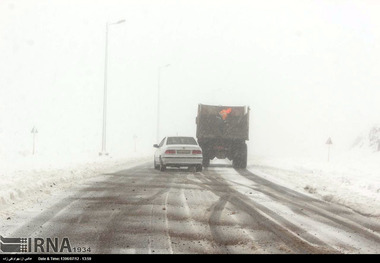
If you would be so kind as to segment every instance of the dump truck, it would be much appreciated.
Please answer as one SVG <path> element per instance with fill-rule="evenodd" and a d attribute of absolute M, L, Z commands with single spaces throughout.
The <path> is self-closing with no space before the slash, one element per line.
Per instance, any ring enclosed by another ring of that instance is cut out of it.
<path fill-rule="evenodd" d="M 211 160 L 215 158 L 220 159 L 227 159 L 232 160 L 233 167 L 238 168 L 246 168 L 247 164 L 247 146 L 246 141 L 249 140 L 249 106 L 222 106 L 198 104 L 198 113 L 196 119 L 196 136 L 203 153 L 203 166 L 208 167 Z"/>

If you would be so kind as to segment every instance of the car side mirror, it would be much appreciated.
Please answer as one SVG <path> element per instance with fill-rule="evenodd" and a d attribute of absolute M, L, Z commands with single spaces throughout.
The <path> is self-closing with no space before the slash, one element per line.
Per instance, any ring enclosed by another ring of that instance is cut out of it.
<path fill-rule="evenodd" d="M 153 147 L 158 148 L 159 148 L 159 145 L 158 144 L 154 144 Z"/>

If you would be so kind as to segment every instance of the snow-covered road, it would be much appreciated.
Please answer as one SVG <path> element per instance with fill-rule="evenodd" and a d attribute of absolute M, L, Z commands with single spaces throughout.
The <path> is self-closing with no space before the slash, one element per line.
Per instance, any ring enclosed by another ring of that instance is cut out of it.
<path fill-rule="evenodd" d="M 278 168 L 277 174 L 256 170 L 261 167 L 244 170 L 234 170 L 229 162 L 215 162 L 201 173 L 193 173 L 186 170 L 170 169 L 164 173 L 153 169 L 150 161 L 141 159 L 130 163 L 125 162 L 115 166 L 111 166 L 92 176 L 85 176 L 68 186 L 63 183 L 54 191 L 43 191 L 34 195 L 38 202 L 27 202 L 27 198 L 17 204 L 3 204 L 3 207 L 19 207 L 2 211 L 1 220 L 2 226 L 0 230 L 3 236 L 44 237 L 69 237 L 72 246 L 89 247 L 92 253 L 340 253 L 379 253 L 380 238 L 379 234 L 380 224 L 377 216 L 365 216 L 348 208 L 322 199 L 306 189 L 296 189 L 297 185 L 291 182 L 281 183 L 286 177 L 279 175 L 285 171 Z M 275 180 L 270 179 L 277 176 Z"/>

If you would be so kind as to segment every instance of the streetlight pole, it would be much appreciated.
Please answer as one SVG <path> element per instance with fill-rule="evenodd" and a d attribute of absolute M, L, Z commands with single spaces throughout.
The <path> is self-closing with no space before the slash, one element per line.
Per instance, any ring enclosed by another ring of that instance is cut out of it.
<path fill-rule="evenodd" d="M 157 127 L 156 138 L 156 142 L 159 143 L 159 133 L 160 115 L 160 81 L 161 69 L 170 66 L 170 64 L 166 64 L 166 65 L 158 67 L 158 81 L 157 98 Z"/>
<path fill-rule="evenodd" d="M 99 155 L 109 155 L 106 151 L 106 128 L 107 108 L 107 82 L 108 52 L 108 29 L 110 25 L 120 24 L 125 22 L 125 20 L 120 20 L 120 21 L 113 23 L 106 23 L 106 29 L 105 56 L 104 77 L 104 86 L 103 107 L 103 117 L 102 138 L 102 149 Z"/>

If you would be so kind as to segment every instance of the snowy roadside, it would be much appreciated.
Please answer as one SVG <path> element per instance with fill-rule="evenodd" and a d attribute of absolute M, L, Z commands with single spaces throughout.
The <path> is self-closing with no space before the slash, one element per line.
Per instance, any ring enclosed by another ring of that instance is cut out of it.
<path fill-rule="evenodd" d="M 288 158 L 284 158 L 278 159 L 274 158 L 252 157 L 248 164 L 248 169 L 258 175 L 269 180 L 292 189 L 310 194 L 326 201 L 340 204 L 350 208 L 362 214 L 378 218 L 380 218 L 380 152 L 378 153 L 364 154 L 350 153 L 340 157 L 333 161 L 328 162 L 326 161 L 304 160 Z"/>
<path fill-rule="evenodd" d="M 107 173 L 112 173 L 124 169 L 133 167 L 151 160 L 151 156 L 144 154 L 139 155 L 120 157 L 105 156 L 101 157 L 97 156 L 78 156 L 74 160 L 61 160 L 58 163 L 56 157 L 53 161 L 45 157 L 32 157 L 14 159 L 12 166 L 2 164 L 0 174 L 1 181 L 0 184 L 0 217 L 7 218 L 15 212 L 31 205 L 42 199 L 50 196 L 54 193 L 65 189 L 74 187 L 96 176 Z"/>
<path fill-rule="evenodd" d="M 319 161 L 296 158 L 268 158 L 253 156 L 248 163 L 248 169 L 258 175 L 279 184 L 298 191 L 307 193 L 329 202 L 339 203 L 363 214 L 379 218 L 380 214 L 380 153 L 362 154 L 345 155 L 338 159 L 328 162 Z M 43 197 L 49 197 L 55 192 L 76 186 L 97 175 L 114 172 L 151 161 L 151 155 L 147 154 L 118 157 L 80 156 L 66 160 L 42 156 L 13 159 L 12 166 L 4 162 L 0 167 L 0 217 L 5 218 L 20 209 L 36 202 Z"/>

